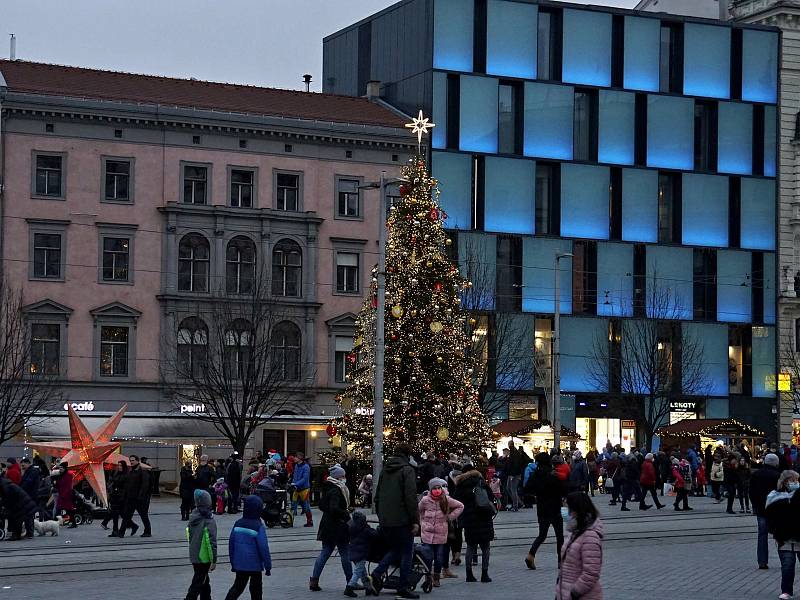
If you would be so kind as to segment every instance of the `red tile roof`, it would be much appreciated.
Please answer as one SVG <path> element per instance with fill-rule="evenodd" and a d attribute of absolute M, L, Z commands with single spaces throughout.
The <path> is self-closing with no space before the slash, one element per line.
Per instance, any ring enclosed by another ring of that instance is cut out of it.
<path fill-rule="evenodd" d="M 363 98 L 242 85 L 117 72 L 16 60 L 0 60 L 0 70 L 10 91 L 54 96 L 163 105 L 333 122 L 392 127 L 402 127 L 403 119 L 388 109 Z"/>

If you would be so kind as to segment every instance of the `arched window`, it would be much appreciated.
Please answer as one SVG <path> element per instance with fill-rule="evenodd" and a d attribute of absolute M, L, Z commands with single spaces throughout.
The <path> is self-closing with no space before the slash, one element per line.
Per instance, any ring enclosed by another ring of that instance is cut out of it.
<path fill-rule="evenodd" d="M 178 271 L 178 287 L 179 291 L 208 292 L 208 287 L 210 251 L 208 241 L 200 234 L 188 234 L 181 239 L 179 246 Z"/>
<path fill-rule="evenodd" d="M 295 297 L 300 297 L 302 281 L 302 256 L 300 246 L 292 240 L 285 239 L 278 242 L 273 250 L 272 261 L 272 292 L 274 296 Z"/>
<path fill-rule="evenodd" d="M 277 379 L 288 381 L 296 381 L 300 379 L 301 343 L 301 336 L 299 328 L 293 323 L 288 321 L 284 321 L 275 325 L 273 329 L 272 338 L 273 367 L 276 371 L 275 375 Z"/>
<path fill-rule="evenodd" d="M 226 289 L 228 294 L 247 294 L 252 293 L 255 279 L 256 257 L 256 247 L 252 240 L 243 236 L 237 236 L 228 243 L 226 254 Z"/>
<path fill-rule="evenodd" d="M 192 378 L 197 377 L 201 374 L 207 363 L 208 329 L 205 323 L 199 317 L 188 317 L 181 322 L 177 333 L 177 345 L 178 375 L 184 378 Z"/>
<path fill-rule="evenodd" d="M 225 369 L 226 377 L 242 380 L 249 376 L 252 372 L 252 367 L 254 335 L 252 324 L 244 319 L 236 319 L 230 324 L 225 333 Z"/>

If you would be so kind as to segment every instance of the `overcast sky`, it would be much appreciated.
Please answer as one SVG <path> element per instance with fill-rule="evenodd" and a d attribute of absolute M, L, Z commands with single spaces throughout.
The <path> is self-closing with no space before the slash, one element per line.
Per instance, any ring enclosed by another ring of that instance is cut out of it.
<path fill-rule="evenodd" d="M 17 58 L 36 61 L 125 71 L 300 89 L 303 73 L 312 73 L 314 80 L 312 89 L 319 90 L 322 77 L 322 38 L 391 4 L 396 0 L 0 0 L 0 50 L 0 57 L 9 57 L 8 33 L 17 35 Z M 637 0 L 572 0 L 573 2 L 632 7 Z"/>

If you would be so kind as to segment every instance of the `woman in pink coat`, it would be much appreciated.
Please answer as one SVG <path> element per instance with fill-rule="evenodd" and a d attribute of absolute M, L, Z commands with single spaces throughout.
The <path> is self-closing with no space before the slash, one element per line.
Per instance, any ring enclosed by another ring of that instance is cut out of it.
<path fill-rule="evenodd" d="M 420 520 L 420 531 L 421 541 L 431 548 L 434 559 L 434 568 L 433 583 L 434 587 L 439 587 L 442 567 L 445 562 L 449 547 L 447 543 L 449 522 L 457 518 L 463 512 L 464 504 L 450 497 L 445 491 L 446 482 L 439 478 L 433 478 L 428 482 L 429 493 L 423 496 L 418 505 Z"/>
<path fill-rule="evenodd" d="M 562 514 L 567 513 L 564 517 L 567 529 L 571 534 L 562 549 L 556 592 L 556 600 L 602 600 L 603 596 L 600 581 L 602 562 L 602 550 L 603 528 L 597 510 L 586 492 L 571 492 L 567 497 L 567 506 L 562 508 Z"/>

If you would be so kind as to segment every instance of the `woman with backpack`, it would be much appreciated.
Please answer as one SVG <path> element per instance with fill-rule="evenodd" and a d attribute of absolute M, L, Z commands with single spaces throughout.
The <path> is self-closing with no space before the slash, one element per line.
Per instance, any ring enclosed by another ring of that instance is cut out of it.
<path fill-rule="evenodd" d="M 421 541 L 431 548 L 434 561 L 433 587 L 439 587 L 442 569 L 445 564 L 449 550 L 448 542 L 448 526 L 450 521 L 457 519 L 464 509 L 464 504 L 449 496 L 445 490 L 446 482 L 442 479 L 434 477 L 428 483 L 429 492 L 421 498 L 418 507 L 420 517 Z"/>
<path fill-rule="evenodd" d="M 567 506 L 561 508 L 570 536 L 560 554 L 559 573 L 556 586 L 556 600 L 602 600 L 603 595 L 600 580 L 603 553 L 602 549 L 603 529 L 598 512 L 588 495 L 583 492 L 572 492 L 567 497 Z"/>
<path fill-rule="evenodd" d="M 691 468 L 689 464 L 685 459 L 681 461 L 676 457 L 672 457 L 672 476 L 674 488 L 676 492 L 676 498 L 674 504 L 674 511 L 680 511 L 693 510 L 688 504 L 688 497 L 691 486 Z M 682 501 L 683 507 L 679 507 Z"/>
<path fill-rule="evenodd" d="M 456 486 L 454 497 L 462 503 L 464 508 L 460 518 L 463 526 L 463 530 L 467 548 L 465 557 L 466 571 L 466 582 L 477 582 L 472 570 L 473 558 L 477 553 L 478 546 L 480 546 L 482 559 L 481 567 L 482 573 L 480 582 L 488 583 L 492 581 L 488 573 L 490 557 L 490 544 L 494 537 L 493 520 L 495 510 L 490 497 L 490 492 L 481 475 L 472 464 L 465 464 L 462 473 L 454 478 Z"/>

